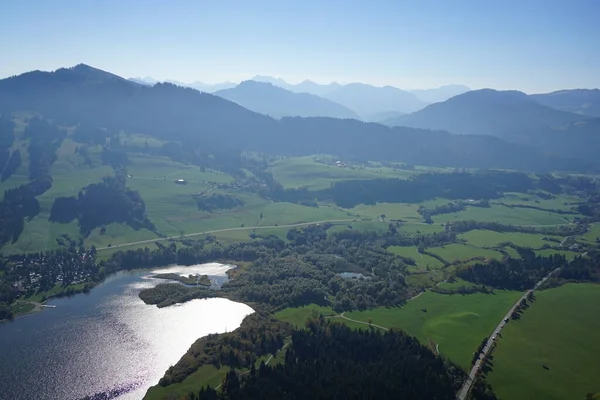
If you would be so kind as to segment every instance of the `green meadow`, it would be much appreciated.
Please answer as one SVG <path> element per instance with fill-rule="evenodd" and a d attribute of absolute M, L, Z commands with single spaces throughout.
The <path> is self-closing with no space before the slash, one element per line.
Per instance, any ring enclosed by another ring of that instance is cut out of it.
<path fill-rule="evenodd" d="M 285 188 L 296 188 L 305 186 L 312 190 L 326 189 L 330 187 L 331 183 L 339 181 L 357 179 L 396 178 L 407 179 L 411 176 L 419 173 L 422 171 L 403 170 L 399 168 L 395 169 L 389 167 L 375 166 L 355 165 L 349 162 L 342 160 L 347 165 L 344 167 L 339 167 L 335 165 L 336 159 L 332 157 L 322 156 L 306 156 L 304 157 L 297 157 L 285 158 L 272 163 L 271 167 L 271 171 L 275 179 L 281 183 Z"/>
<path fill-rule="evenodd" d="M 489 373 L 488 379 L 499 398 L 515 400 L 544 399 L 552 400 L 573 399 L 585 399 L 586 393 L 600 393 L 600 363 L 598 359 L 600 352 L 598 307 L 600 306 L 600 284 L 567 284 L 560 287 L 534 293 L 536 298 L 531 307 L 524 311 L 520 320 L 510 322 L 505 328 L 496 348 L 493 353 L 493 370 Z M 543 364 L 549 368 L 544 370 Z"/>
<path fill-rule="evenodd" d="M 443 267 L 444 265 L 441 261 L 427 254 L 422 254 L 418 252 L 418 248 L 416 246 L 406 247 L 394 246 L 390 246 L 387 250 L 399 256 L 411 258 L 415 260 L 416 266 L 410 266 L 408 270 L 412 272 L 425 271 L 428 267 L 431 268 L 438 269 Z"/>
<path fill-rule="evenodd" d="M 487 230 L 474 230 L 457 236 L 465 241 L 470 245 L 478 247 L 498 247 L 501 243 L 508 242 L 521 247 L 540 248 L 545 244 L 554 245 L 558 245 L 558 243 L 542 239 L 547 238 L 551 238 L 559 242 L 564 238 L 539 234 L 533 234 L 517 232 L 509 232 L 505 233 Z"/>
<path fill-rule="evenodd" d="M 303 328 L 307 319 L 314 315 L 332 316 L 337 314 L 329 307 L 321 306 L 314 304 L 304 306 L 287 308 L 277 312 L 274 314 L 277 319 L 287 322 L 298 328 Z"/>
<path fill-rule="evenodd" d="M 437 215 L 432 218 L 437 223 L 445 223 L 460 220 L 468 220 L 494 222 L 506 224 L 527 226 L 548 225 L 561 225 L 570 223 L 563 215 L 555 213 L 533 209 L 519 208 L 511 208 L 499 205 L 493 205 L 489 208 L 475 207 L 469 207 L 465 210 L 454 213 Z"/>
<path fill-rule="evenodd" d="M 389 328 L 393 327 L 402 329 L 419 339 L 423 343 L 430 346 L 432 342 L 439 346 L 439 352 L 466 369 L 469 368 L 472 355 L 483 338 L 492 334 L 495 327 L 518 298 L 521 293 L 512 291 L 497 291 L 493 294 L 443 295 L 428 291 L 401 307 L 395 308 L 388 308 L 382 307 L 364 311 L 349 312 L 344 314 L 349 318 L 360 321 L 367 322 L 370 318 L 374 324 Z"/>
<path fill-rule="evenodd" d="M 488 259 L 500 259 L 504 256 L 499 252 L 494 250 L 486 249 L 468 245 L 454 243 L 439 247 L 435 247 L 427 248 L 427 251 L 440 257 L 449 263 L 451 263 L 470 260 L 475 258 Z"/>

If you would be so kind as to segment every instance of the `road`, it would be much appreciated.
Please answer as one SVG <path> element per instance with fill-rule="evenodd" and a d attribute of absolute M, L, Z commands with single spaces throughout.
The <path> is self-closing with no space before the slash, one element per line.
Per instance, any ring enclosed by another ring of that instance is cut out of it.
<path fill-rule="evenodd" d="M 357 219 L 340 219 L 338 220 L 328 220 L 282 225 L 258 226 L 227 228 L 193 233 L 162 238 L 157 238 L 132 242 L 106 247 L 98 248 L 95 250 L 99 251 L 116 248 L 126 247 L 136 245 L 181 238 L 182 237 L 189 237 L 207 234 L 231 231 L 233 231 L 263 229 L 284 228 L 290 228 L 325 223 L 351 222 Z"/>
<path fill-rule="evenodd" d="M 345 312 L 335 316 L 335 318 L 340 318 L 356 323 L 362 324 L 364 325 L 376 327 L 383 330 L 388 331 L 388 328 L 383 327 L 372 323 L 365 322 L 352 319 L 345 316 Z"/>
<path fill-rule="evenodd" d="M 501 331 L 505 324 L 504 319 L 510 319 L 512 314 L 515 310 L 521 301 L 527 297 L 532 292 L 540 286 L 557 271 L 558 271 L 559 267 L 551 272 L 538 282 L 536 284 L 533 288 L 525 292 L 517 301 L 503 318 L 498 325 L 493 331 L 484 348 L 480 354 L 467 379 L 463 385 L 457 397 L 458 400 L 465 400 L 475 380 L 476 376 L 480 369 L 483 360 L 491 351 L 493 343 L 498 339 L 496 333 Z M 496 336 L 496 339 L 491 339 Z"/>
<path fill-rule="evenodd" d="M 118 248 L 167 240 L 176 239 L 183 237 L 190 237 L 207 234 L 231 231 L 253 230 L 258 229 L 289 228 L 311 225 L 313 224 L 326 223 L 349 222 L 359 220 L 359 218 L 355 218 L 351 219 L 328 220 L 320 221 L 308 222 L 293 224 L 281 225 L 259 226 L 240 227 L 220 229 L 173 236 L 162 238 L 158 238 L 138 241 L 119 244 L 108 247 L 109 246 L 95 249 L 99 251 L 105 250 L 113 248 Z M 553 225 L 519 225 L 525 227 L 548 227 L 564 225 L 572 225 L 570 224 L 555 224 Z M 431 225 L 423 222 L 409 221 L 404 224 L 417 225 Z M 422 256 L 419 252 L 420 257 L 422 258 Z"/>

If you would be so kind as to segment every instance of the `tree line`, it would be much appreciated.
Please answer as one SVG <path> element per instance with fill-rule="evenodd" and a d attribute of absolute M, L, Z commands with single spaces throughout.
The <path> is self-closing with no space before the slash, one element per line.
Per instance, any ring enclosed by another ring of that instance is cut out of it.
<path fill-rule="evenodd" d="M 322 319 L 315 318 L 308 321 L 307 329 L 295 330 L 292 334 L 292 342 L 286 353 L 283 364 L 267 366 L 263 363 L 257 368 L 253 365 L 244 377 L 232 369 L 227 373 L 220 394 L 211 388 L 204 388 L 198 393 L 192 393 L 186 398 L 196 400 L 295 399 L 363 399 L 367 398 L 390 399 L 396 398 L 409 399 L 454 399 L 458 386 L 465 375 L 458 367 L 436 356 L 416 339 L 400 331 L 390 331 L 382 334 L 373 330 L 354 330 L 337 323 L 328 323 Z"/>

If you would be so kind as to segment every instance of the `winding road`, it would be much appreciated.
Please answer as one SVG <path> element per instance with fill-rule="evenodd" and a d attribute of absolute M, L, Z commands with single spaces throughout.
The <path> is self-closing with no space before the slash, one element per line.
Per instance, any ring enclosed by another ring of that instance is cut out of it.
<path fill-rule="evenodd" d="M 470 390 L 481 367 L 483 360 L 490 352 L 497 338 L 496 332 L 500 332 L 505 325 L 505 319 L 510 319 L 512 314 L 522 300 L 527 298 L 527 296 L 540 286 L 556 272 L 561 268 L 557 268 L 551 272 L 538 282 L 537 282 L 533 288 L 525 292 L 517 301 L 503 318 L 493 332 L 479 356 L 476 362 L 471 370 L 467 379 L 463 385 L 457 397 L 458 400 L 465 400 Z"/>

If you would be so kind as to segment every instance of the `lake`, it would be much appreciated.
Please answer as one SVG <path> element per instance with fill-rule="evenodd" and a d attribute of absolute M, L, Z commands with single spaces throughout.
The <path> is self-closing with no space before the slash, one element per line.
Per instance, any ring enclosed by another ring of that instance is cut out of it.
<path fill-rule="evenodd" d="M 57 306 L 36 313 L 20 317 L 11 322 L 0 323 L 0 400 L 34 399 L 39 400 L 74 400 L 103 393 L 102 399 L 140 400 L 149 387 L 157 383 L 168 367 L 176 363 L 196 339 L 211 333 L 220 333 L 237 329 L 246 315 L 254 312 L 248 305 L 219 298 L 196 300 L 160 309 L 153 305 L 146 305 L 138 297 L 139 291 L 166 281 L 152 278 L 155 273 L 203 274 L 220 283 L 226 280 L 226 272 L 231 266 L 213 263 L 188 267 L 174 266 L 151 270 L 123 271 L 109 277 L 89 293 L 50 301 L 46 304 Z"/>

